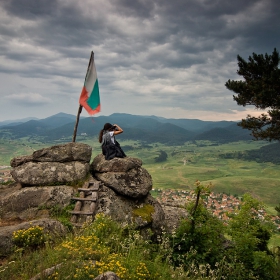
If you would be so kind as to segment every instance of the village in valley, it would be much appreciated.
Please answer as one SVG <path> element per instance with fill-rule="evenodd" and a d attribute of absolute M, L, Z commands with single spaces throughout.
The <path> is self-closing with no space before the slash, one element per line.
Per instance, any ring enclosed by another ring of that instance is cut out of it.
<path fill-rule="evenodd" d="M 14 182 L 14 181 L 10 173 L 10 168 L 11 170 L 10 166 L 4 166 L 0 165 L 0 184 L 6 184 L 10 182 Z"/>
<path fill-rule="evenodd" d="M 220 219 L 226 224 L 227 224 L 231 216 L 236 214 L 239 209 L 240 209 L 242 202 L 241 198 L 236 195 L 230 195 L 223 193 L 217 193 L 211 192 L 208 197 L 207 195 L 203 200 L 208 210 L 212 212 L 214 216 Z M 157 189 L 153 189 L 153 192 L 156 193 L 157 199 L 161 204 L 181 206 L 183 207 L 192 201 L 195 201 L 196 195 L 194 191 L 180 190 L 175 190 L 169 189 L 165 190 Z M 263 220 L 269 217 L 274 224 L 277 230 L 280 231 L 280 216 L 269 215 L 264 209 L 260 209 L 259 211 L 255 213 L 257 218 Z"/>

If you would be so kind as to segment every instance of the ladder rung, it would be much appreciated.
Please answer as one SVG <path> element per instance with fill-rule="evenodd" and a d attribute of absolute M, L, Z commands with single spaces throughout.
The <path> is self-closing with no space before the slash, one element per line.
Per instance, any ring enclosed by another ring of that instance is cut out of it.
<path fill-rule="evenodd" d="M 75 211 L 68 211 L 72 214 L 77 215 L 93 215 L 93 212 L 89 212 Z"/>
<path fill-rule="evenodd" d="M 93 187 L 89 188 L 78 188 L 78 191 L 82 191 L 86 192 L 91 191 L 98 191 L 99 187 Z"/>
<path fill-rule="evenodd" d="M 83 228 L 83 224 L 76 223 L 72 223 L 73 226 L 81 228 L 82 226 Z"/>
<path fill-rule="evenodd" d="M 82 201 L 91 201 L 95 202 L 96 200 L 96 198 L 86 198 L 76 197 L 72 197 L 73 200 Z"/>
<path fill-rule="evenodd" d="M 90 181 L 89 180 L 88 185 L 98 186 L 100 183 L 99 181 Z"/>

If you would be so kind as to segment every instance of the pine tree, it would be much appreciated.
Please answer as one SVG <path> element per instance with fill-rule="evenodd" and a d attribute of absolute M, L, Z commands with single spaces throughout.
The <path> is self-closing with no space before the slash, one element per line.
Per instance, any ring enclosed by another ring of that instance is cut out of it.
<path fill-rule="evenodd" d="M 264 109 L 268 112 L 257 117 L 249 115 L 238 124 L 242 127 L 251 130 L 253 136 L 257 139 L 276 140 L 280 140 L 280 70 L 278 67 L 280 60 L 280 56 L 275 48 L 271 56 L 267 54 L 263 55 L 258 55 L 254 53 L 249 57 L 248 62 L 238 55 L 237 57 L 239 69 L 237 71 L 238 75 L 243 76 L 244 80 L 236 81 L 232 80 L 228 80 L 225 85 L 230 90 L 236 93 L 232 98 L 241 106 L 253 105 L 258 109 Z"/>

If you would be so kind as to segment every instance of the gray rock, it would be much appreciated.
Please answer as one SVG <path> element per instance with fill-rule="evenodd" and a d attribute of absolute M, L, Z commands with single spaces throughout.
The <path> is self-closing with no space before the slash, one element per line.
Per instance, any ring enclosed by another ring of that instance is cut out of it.
<path fill-rule="evenodd" d="M 7 188 L 5 191 L 0 191 L 1 196 L 0 203 L 0 218 L 6 220 L 12 219 L 27 220 L 34 219 L 43 216 L 48 216 L 48 211 L 44 210 L 54 206 L 61 207 L 61 208 L 67 206 L 70 202 L 73 196 L 75 191 L 73 187 L 61 185 L 61 186 L 35 187 L 23 188 L 19 189 L 16 187 L 10 189 L 9 192 Z"/>
<path fill-rule="evenodd" d="M 138 167 L 125 172 L 119 172 L 95 173 L 95 177 L 102 182 L 107 186 L 111 188 L 118 193 L 132 198 L 140 198 L 146 196 L 152 188 L 152 178 L 145 168 Z"/>
<path fill-rule="evenodd" d="M 92 150 L 92 149 L 89 145 L 81 143 L 71 142 L 72 143 L 63 144 L 54 146 L 36 151 L 33 154 L 33 160 L 35 161 L 48 162 L 65 162 L 78 161 L 85 162 L 89 163 L 91 158 Z"/>
<path fill-rule="evenodd" d="M 161 229 L 164 224 L 164 213 L 162 209 L 160 204 L 149 194 L 145 197 L 140 199 L 132 199 L 118 194 L 111 189 L 105 186 L 101 186 L 98 192 L 98 200 L 96 209 L 96 213 L 103 213 L 109 216 L 114 220 L 121 223 L 126 224 L 130 224 L 134 223 L 138 229 L 145 229 L 150 228 L 156 236 L 161 233 Z"/>
<path fill-rule="evenodd" d="M 120 278 L 113 272 L 110 271 L 106 272 L 102 274 L 101 274 L 95 278 L 93 279 L 96 280 L 120 280 Z"/>
<path fill-rule="evenodd" d="M 22 156 L 16 157 L 12 159 L 11 159 L 10 163 L 11 167 L 15 167 L 25 163 L 27 162 L 31 162 L 33 159 L 33 155 L 24 155 L 26 156 Z"/>
<path fill-rule="evenodd" d="M 48 234 L 52 237 L 62 236 L 66 236 L 67 230 L 59 221 L 50 219 L 41 219 L 37 220 L 25 222 L 17 225 L 8 226 L 4 227 L 0 227 L 0 257 L 7 256 L 12 252 L 13 247 L 12 238 L 13 232 L 18 230 L 27 229 L 34 226 L 40 226 L 44 228 L 44 233 Z"/>
<path fill-rule="evenodd" d="M 92 149 L 89 145 L 81 143 L 71 142 L 72 143 L 63 144 L 45 148 L 35 151 L 32 155 L 26 156 L 16 157 L 11 160 L 10 164 L 12 167 L 16 167 L 25 163 L 33 161 L 36 162 L 69 162 L 76 161 L 85 162 L 89 163 L 91 158 Z"/>
<path fill-rule="evenodd" d="M 28 162 L 20 165 L 14 168 L 11 172 L 11 174 L 15 181 L 19 182 L 26 186 L 45 185 L 64 184 L 70 182 L 74 182 L 79 180 L 83 180 L 87 175 L 90 167 L 89 163 L 84 163 L 76 161 L 62 163 L 58 162 Z"/>
<path fill-rule="evenodd" d="M 188 211 L 185 208 L 168 205 L 161 204 L 161 206 L 164 212 L 165 216 L 165 228 L 166 232 L 171 234 L 174 230 L 178 228 L 182 219 L 185 219 L 189 217 Z"/>
<path fill-rule="evenodd" d="M 95 172 L 103 173 L 104 172 L 126 172 L 134 168 L 137 168 L 142 166 L 142 162 L 140 159 L 128 157 L 122 158 L 114 158 L 110 160 L 105 160 L 105 158 L 103 154 L 98 154 L 100 155 L 96 156 L 91 164 L 91 169 Z"/>

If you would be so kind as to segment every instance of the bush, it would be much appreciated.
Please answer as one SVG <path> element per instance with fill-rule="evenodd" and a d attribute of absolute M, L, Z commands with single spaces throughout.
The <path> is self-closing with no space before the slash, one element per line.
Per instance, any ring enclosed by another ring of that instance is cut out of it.
<path fill-rule="evenodd" d="M 211 184 L 204 186 L 197 180 L 195 189 L 196 197 L 196 201 L 190 204 L 187 208 L 189 213 L 190 213 L 189 218 L 182 220 L 177 230 L 173 239 L 173 260 L 175 265 L 182 265 L 187 268 L 190 264 L 197 263 L 197 264 L 210 265 L 213 269 L 216 263 L 222 259 L 224 254 L 224 248 L 223 244 L 225 240 L 223 235 L 224 231 L 224 226 L 221 220 L 215 217 L 208 211 L 203 202 L 203 198 L 209 195 Z"/>
<path fill-rule="evenodd" d="M 34 226 L 27 229 L 19 230 L 13 232 L 13 235 L 12 240 L 15 245 L 20 248 L 37 248 L 41 246 L 45 243 L 46 239 L 43 230 L 43 228 L 39 226 Z"/>

